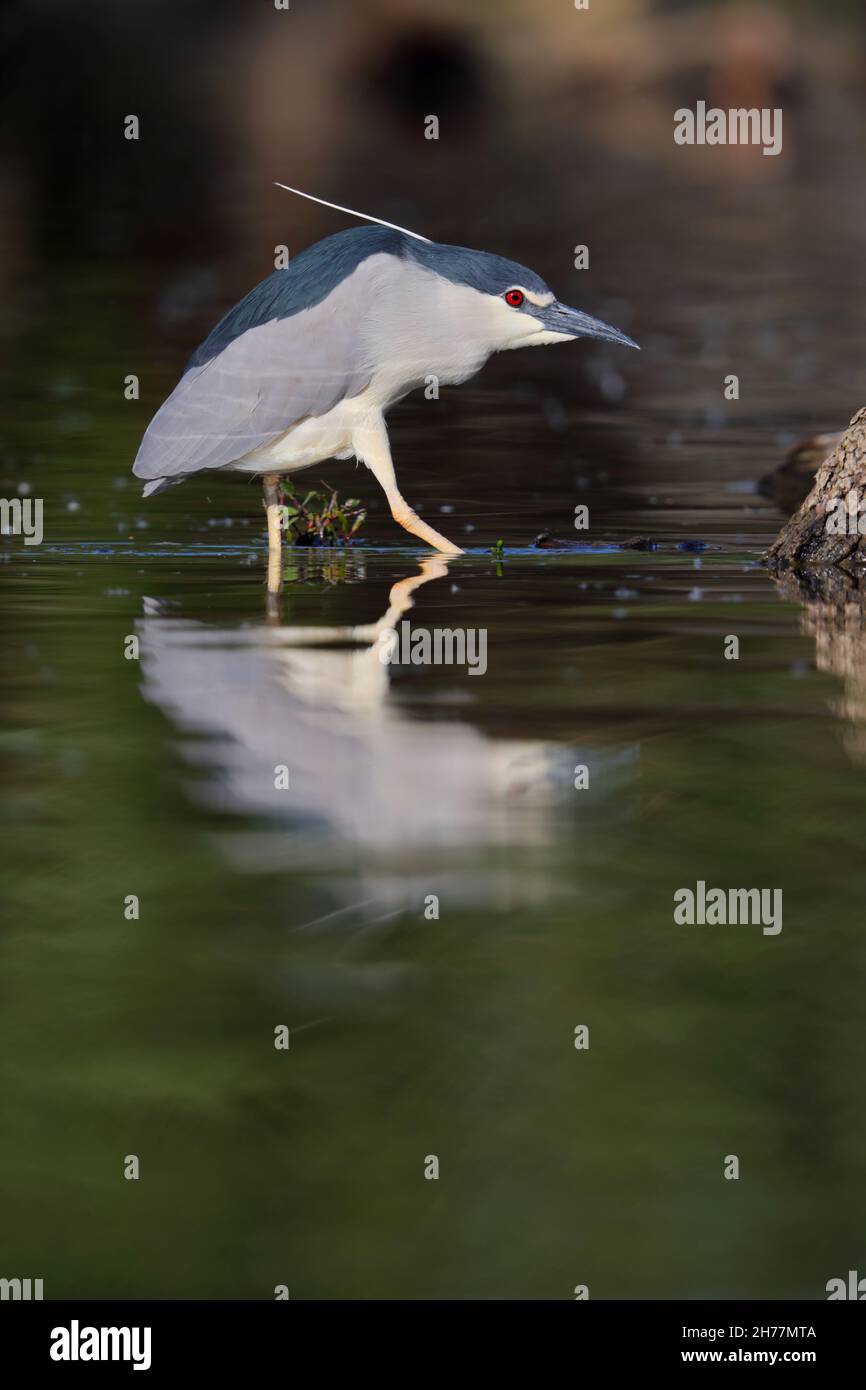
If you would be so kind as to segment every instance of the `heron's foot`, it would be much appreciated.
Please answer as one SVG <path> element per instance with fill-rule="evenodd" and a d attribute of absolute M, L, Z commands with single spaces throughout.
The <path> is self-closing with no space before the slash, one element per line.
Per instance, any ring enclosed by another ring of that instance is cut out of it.
<path fill-rule="evenodd" d="M 399 524 L 412 534 L 432 546 L 441 553 L 449 555 L 455 555 L 464 554 L 463 550 L 438 532 L 422 520 L 413 509 L 403 502 L 402 505 L 392 506 L 392 515 Z"/>

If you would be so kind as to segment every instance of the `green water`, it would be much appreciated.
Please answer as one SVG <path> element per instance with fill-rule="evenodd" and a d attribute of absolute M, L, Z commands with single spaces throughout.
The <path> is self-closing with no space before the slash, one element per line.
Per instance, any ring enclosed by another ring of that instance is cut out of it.
<path fill-rule="evenodd" d="M 419 553 L 380 550 L 294 557 L 278 613 L 267 611 L 260 536 L 234 547 L 67 543 L 17 551 L 5 574 L 6 799 L 2 989 L 4 1268 L 45 1278 L 47 1297 L 271 1297 L 281 1283 L 296 1297 L 567 1297 L 583 1282 L 593 1296 L 821 1296 L 827 1279 L 856 1265 L 863 1208 L 864 1084 L 862 899 L 866 785 L 841 676 L 819 672 L 798 605 L 781 601 L 749 542 L 700 553 L 508 554 L 502 569 L 479 549 L 416 587 L 409 616 L 415 626 L 486 628 L 488 671 L 478 678 L 449 666 L 385 670 L 373 644 L 347 641 L 346 628 L 382 618 L 392 585 L 419 573 Z M 696 883 L 783 889 L 784 929 L 674 925 L 673 892 Z M 740 1156 L 740 1181 L 722 1177 L 727 1154 Z M 291 767 L 289 790 L 274 790 L 275 765 Z M 127 1154 L 139 1156 L 140 1180 L 123 1180 Z M 723 658 L 727 635 L 740 635 L 740 660 Z M 124 919 L 126 895 L 140 897 L 140 920 Z M 278 1024 L 291 1029 L 288 1052 L 273 1047 Z M 440 1159 L 439 1181 L 423 1177 L 428 1154 Z M 575 766 L 589 768 L 589 789 L 574 790 Z M 124 659 L 127 636 L 139 637 L 139 661 Z M 589 1027 L 589 1050 L 574 1049 L 579 1024 Z"/>

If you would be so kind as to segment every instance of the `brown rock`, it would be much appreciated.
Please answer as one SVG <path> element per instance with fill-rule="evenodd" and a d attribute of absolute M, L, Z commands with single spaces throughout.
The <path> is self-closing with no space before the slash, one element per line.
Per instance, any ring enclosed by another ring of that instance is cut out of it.
<path fill-rule="evenodd" d="M 861 409 L 855 415 L 830 456 L 820 465 L 812 488 L 793 517 L 785 524 L 765 557 L 772 570 L 811 568 L 843 564 L 848 567 L 866 563 L 866 536 L 855 534 L 835 535 L 827 531 L 828 511 L 834 502 L 855 490 L 866 500 L 866 409 Z"/>

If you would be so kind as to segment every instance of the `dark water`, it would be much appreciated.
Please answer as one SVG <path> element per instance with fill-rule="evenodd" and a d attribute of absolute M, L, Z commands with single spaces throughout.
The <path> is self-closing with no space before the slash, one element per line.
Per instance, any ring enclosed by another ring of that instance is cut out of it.
<path fill-rule="evenodd" d="M 777 589 L 758 558 L 782 518 L 754 489 L 799 433 L 842 425 L 860 401 L 853 315 L 859 266 L 824 293 L 839 336 L 828 354 L 818 350 L 805 249 L 770 257 L 774 225 L 808 225 L 809 197 L 773 206 L 747 190 L 708 209 L 698 258 L 673 206 L 647 216 L 636 263 L 600 266 L 623 300 L 583 299 L 643 342 L 641 357 L 586 349 L 506 356 L 437 407 L 410 401 L 394 416 L 395 458 L 405 494 L 470 552 L 447 565 L 406 549 L 380 505 L 355 553 L 290 554 L 278 610 L 266 601 L 259 492 L 245 483 L 207 480 L 143 505 L 128 475 L 137 436 L 181 358 L 158 359 L 151 296 L 166 270 L 133 275 L 73 266 L 27 304 L 20 323 L 3 470 L 7 496 L 23 481 L 46 500 L 46 541 L 30 550 L 4 538 L 5 924 L 2 939 L 2 1271 L 45 1278 L 47 1297 L 271 1297 L 281 1283 L 296 1297 L 533 1297 L 676 1296 L 815 1297 L 862 1257 L 865 1044 L 863 1026 L 866 794 L 865 683 L 851 649 Z M 386 619 L 487 631 L 487 673 L 444 666 L 384 668 L 377 636 Z M 702 879 L 712 886 L 782 888 L 784 929 L 674 925 L 673 893 Z M 661 550 L 537 553 L 527 547 L 542 527 L 573 541 L 575 504 L 591 506 L 590 542 L 652 534 Z M 372 481 L 342 464 L 320 473 L 377 506 Z M 122 400 L 126 371 L 142 375 L 143 401 Z M 741 401 L 723 403 L 721 378 L 739 371 Z M 771 225 L 756 253 L 750 215 Z M 138 1183 L 122 1178 L 128 1154 L 142 1164 Z M 501 535 L 508 553 L 500 566 L 485 550 Z M 740 1157 L 740 1181 L 722 1177 L 729 1154 Z M 426 1156 L 439 1157 L 439 1182 L 424 1180 Z M 277 1026 L 291 1029 L 290 1050 L 274 1050 Z M 290 768 L 289 790 L 274 789 L 275 766 Z M 129 894 L 140 898 L 139 921 L 123 916 Z M 589 1050 L 574 1049 L 577 1026 L 589 1027 Z M 739 661 L 723 657 L 728 636 L 739 637 Z M 589 789 L 574 789 L 576 766 L 589 768 Z M 700 553 L 675 549 L 684 538 L 708 542 Z"/>
<path fill-rule="evenodd" d="M 370 637 L 389 607 L 389 589 L 420 570 L 408 552 L 302 556 L 277 621 L 266 615 L 259 554 L 251 548 L 44 547 L 7 576 L 15 658 L 7 667 L 7 912 L 3 946 L 4 1185 L 16 1194 L 3 1223 L 6 1264 L 44 1272 L 54 1296 L 267 1296 L 282 1282 L 298 1297 L 566 1296 L 581 1281 L 596 1295 L 814 1295 L 852 1259 L 851 1212 L 861 1210 L 864 771 L 841 679 L 816 672 L 814 644 L 744 545 L 701 554 L 511 555 L 501 569 L 483 553 L 431 566 L 412 595 L 415 625 L 486 627 L 488 670 L 481 678 L 447 667 L 386 670 Z M 674 926 L 671 894 L 702 877 L 708 884 L 782 887 L 784 928 Z M 740 634 L 740 661 L 723 660 L 723 638 Z M 120 1176 L 128 1153 L 142 1161 L 138 1184 Z M 740 1155 L 740 1182 L 721 1177 L 728 1153 Z M 274 791 L 274 765 L 291 767 L 290 790 Z M 274 1051 L 274 1027 L 291 1028 L 290 1051 Z M 140 921 L 124 920 L 124 898 L 139 895 Z M 123 659 L 126 635 L 139 636 L 140 661 Z M 422 1177 L 428 1154 L 441 1162 L 438 1184 Z M 590 1027 L 589 1051 L 572 1046 L 579 1023 Z M 578 764 L 589 767 L 589 789 L 573 789 Z M 439 920 L 424 916 L 428 894 L 439 895 Z"/>

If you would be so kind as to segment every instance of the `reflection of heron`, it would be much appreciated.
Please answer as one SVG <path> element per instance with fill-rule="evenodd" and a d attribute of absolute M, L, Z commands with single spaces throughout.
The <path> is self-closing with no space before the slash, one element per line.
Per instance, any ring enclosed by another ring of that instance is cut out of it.
<path fill-rule="evenodd" d="M 525 900 L 541 889 L 520 861 L 521 851 L 532 855 L 556 833 L 550 807 L 557 791 L 572 797 L 573 750 L 539 741 L 491 739 L 465 721 L 410 717 L 390 691 L 391 668 L 382 662 L 380 636 L 412 607 L 418 587 L 447 574 L 447 560 L 430 556 L 417 573 L 392 586 L 387 610 L 377 621 L 356 626 L 296 627 L 261 624 L 232 629 L 160 616 L 145 617 L 138 626 L 144 694 L 185 732 L 210 735 L 187 744 L 184 754 L 209 773 L 195 793 L 217 809 L 275 818 L 279 830 L 231 841 L 233 852 L 261 853 L 264 864 L 292 863 L 338 871 L 358 864 L 372 895 L 406 898 L 405 876 L 424 866 L 423 891 L 431 891 L 431 874 L 459 874 L 462 852 L 509 847 L 509 892 L 519 891 Z M 492 888 L 474 860 L 461 890 L 495 895 L 503 879 Z M 275 787 L 275 768 L 288 768 L 288 791 Z"/>
<path fill-rule="evenodd" d="M 496 351 L 590 337 L 637 346 L 617 329 L 559 302 L 537 273 L 497 255 L 435 243 L 404 229 L 386 224 L 346 230 L 313 245 L 256 287 L 223 318 L 190 360 L 183 377 L 147 427 L 133 470 L 146 481 L 145 497 L 203 470 L 225 469 L 263 476 L 270 550 L 280 553 L 279 478 L 328 459 L 356 457 L 368 466 L 385 492 L 393 517 L 411 533 L 446 554 L 461 550 L 417 516 L 398 490 L 385 424 L 385 412 L 410 392 L 426 383 L 459 384 L 473 376 Z"/>

